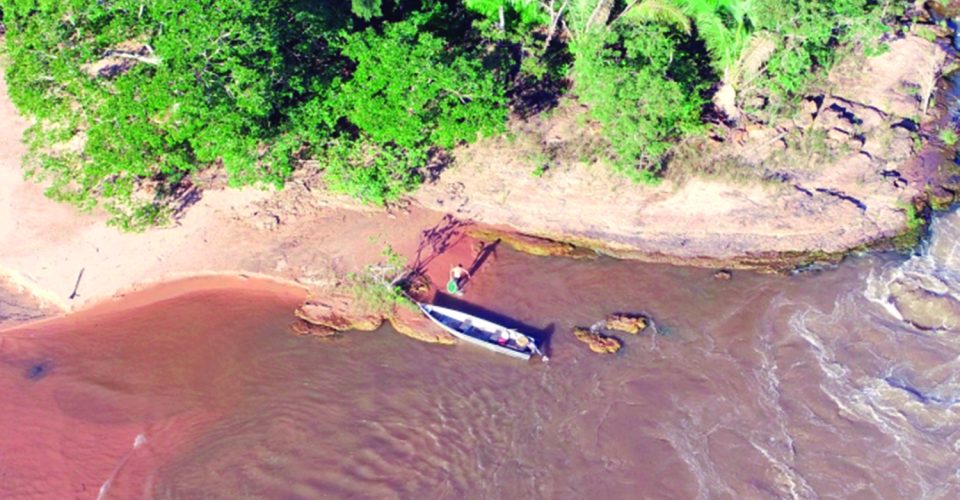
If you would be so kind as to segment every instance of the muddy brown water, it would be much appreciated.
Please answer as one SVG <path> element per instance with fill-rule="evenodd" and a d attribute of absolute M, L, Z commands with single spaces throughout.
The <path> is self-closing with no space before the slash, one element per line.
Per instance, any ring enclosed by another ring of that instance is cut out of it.
<path fill-rule="evenodd" d="M 605 260 L 583 261 L 529 257 L 500 249 L 469 286 L 465 306 L 494 318 L 503 317 L 549 338 L 550 363 L 525 363 L 463 345 L 451 347 L 421 344 L 387 330 L 350 334 L 332 341 L 292 336 L 286 330 L 299 293 L 234 287 L 200 290 L 127 309 L 83 313 L 57 321 L 17 327 L 0 335 L 0 488 L 3 498 L 263 498 L 378 497 L 435 498 L 957 498 L 960 493 L 960 342 L 955 331 L 922 331 L 900 320 L 885 290 L 889 278 L 904 272 L 930 272 L 957 290 L 957 243 L 940 240 L 937 252 L 911 258 L 880 256 L 853 259 L 836 268 L 786 277 L 736 272 L 731 281 L 718 281 L 706 270 Z M 621 337 L 626 347 L 616 356 L 603 357 L 590 353 L 568 333 L 574 325 L 589 325 L 611 311 L 644 311 L 655 317 L 658 332 Z M 956 237 L 960 218 L 955 214 L 938 221 L 938 232 Z"/>

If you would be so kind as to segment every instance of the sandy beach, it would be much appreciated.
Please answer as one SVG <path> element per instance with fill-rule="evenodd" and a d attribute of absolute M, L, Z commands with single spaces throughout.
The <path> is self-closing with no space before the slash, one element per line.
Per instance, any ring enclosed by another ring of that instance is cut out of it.
<path fill-rule="evenodd" d="M 6 85 L 0 81 L 0 140 L 0 272 L 10 281 L 63 311 L 71 311 L 130 289 L 164 280 L 199 275 L 242 275 L 268 277 L 309 286 L 330 286 L 340 277 L 378 259 L 386 244 L 406 254 L 414 253 L 421 231 L 438 225 L 443 215 L 423 210 L 391 214 L 339 209 L 324 210 L 266 230 L 250 222 L 256 216 L 256 204 L 274 193 L 255 189 L 207 191 L 175 227 L 156 229 L 143 233 L 122 233 L 105 225 L 104 214 L 85 214 L 44 197 L 42 186 L 24 180 L 20 162 L 25 149 L 19 138 L 28 125 L 18 114 L 6 95 Z"/>

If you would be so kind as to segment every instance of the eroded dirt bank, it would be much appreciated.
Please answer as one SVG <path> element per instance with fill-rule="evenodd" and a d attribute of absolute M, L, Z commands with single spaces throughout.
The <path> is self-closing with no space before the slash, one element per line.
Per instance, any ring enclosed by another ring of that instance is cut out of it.
<path fill-rule="evenodd" d="M 908 203 L 926 194 L 931 177 L 939 176 L 937 158 L 924 159 L 920 154 L 920 135 L 935 135 L 935 130 L 917 129 L 914 121 L 933 122 L 936 111 L 923 115 L 924 96 L 929 97 L 945 63 L 946 53 L 942 47 L 913 36 L 891 42 L 889 51 L 879 57 L 849 60 L 834 71 L 821 94 L 810 96 L 798 118 L 767 127 L 746 127 L 726 137 L 693 141 L 679 149 L 666 181 L 656 188 L 636 185 L 611 173 L 591 156 L 598 133 L 583 123 L 583 109 L 573 101 L 562 104 L 553 114 L 516 125 L 510 138 L 482 142 L 462 149 L 453 167 L 414 195 L 424 207 L 541 236 L 603 248 L 619 256 L 709 265 L 730 260 L 754 265 L 784 253 L 839 252 L 895 236 L 908 228 Z M 545 170 L 542 176 L 531 175 L 537 167 Z"/>

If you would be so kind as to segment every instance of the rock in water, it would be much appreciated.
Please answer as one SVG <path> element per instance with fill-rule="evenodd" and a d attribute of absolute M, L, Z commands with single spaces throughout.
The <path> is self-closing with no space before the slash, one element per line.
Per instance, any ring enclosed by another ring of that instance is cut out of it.
<path fill-rule="evenodd" d="M 309 299 L 295 311 L 295 315 L 302 320 L 313 325 L 318 325 L 340 331 L 356 330 L 367 331 L 374 331 L 383 324 L 383 317 L 379 314 L 368 311 L 358 303 L 357 299 L 344 295 L 340 296 L 332 295 L 321 299 L 317 298 Z"/>
<path fill-rule="evenodd" d="M 721 281 L 729 280 L 732 278 L 732 274 L 730 271 L 726 270 L 719 270 L 714 273 L 713 277 L 718 280 L 723 280 Z"/>
<path fill-rule="evenodd" d="M 290 331 L 296 335 L 305 336 L 314 336 L 323 338 L 335 336 L 339 332 L 332 328 L 307 322 L 303 320 L 298 320 L 289 326 Z"/>
<path fill-rule="evenodd" d="M 960 302 L 956 301 L 950 294 L 945 293 L 941 294 L 918 285 L 915 281 L 906 280 L 906 282 L 898 281 L 890 285 L 891 300 L 902 316 L 904 320 L 923 330 L 952 330 L 960 327 Z"/>
<path fill-rule="evenodd" d="M 418 311 L 399 306 L 394 313 L 389 318 L 390 323 L 396 331 L 411 338 L 425 342 L 431 343 L 451 345 L 457 343 L 456 338 L 438 326 L 432 321 Z"/>
<path fill-rule="evenodd" d="M 648 324 L 647 318 L 642 315 L 625 313 L 616 313 L 607 317 L 605 321 L 605 329 L 614 330 L 632 334 L 637 334 L 644 330 Z"/>
<path fill-rule="evenodd" d="M 591 351 L 601 354 L 608 354 L 618 352 L 622 346 L 621 342 L 615 338 L 605 336 L 599 333 L 593 332 L 586 328 L 577 327 L 572 331 L 577 339 L 587 344 Z"/>

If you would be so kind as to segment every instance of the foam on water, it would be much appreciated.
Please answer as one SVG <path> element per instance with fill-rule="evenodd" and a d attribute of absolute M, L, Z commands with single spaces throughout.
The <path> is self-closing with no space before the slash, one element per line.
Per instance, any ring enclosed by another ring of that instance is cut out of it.
<path fill-rule="evenodd" d="M 146 442 L 146 438 L 144 434 L 141 433 L 136 436 L 131 449 L 119 462 L 110 476 L 101 486 L 98 492 L 97 500 L 102 500 L 106 497 L 111 485 L 123 467 L 130 458 L 133 452 Z"/>
<path fill-rule="evenodd" d="M 871 271 L 864 290 L 864 297 L 881 308 L 891 317 L 902 322 L 906 320 L 896 301 L 895 285 L 917 289 L 934 296 L 948 297 L 960 304 L 960 213 L 954 212 L 937 217 L 932 223 L 930 239 L 921 248 L 919 252 L 903 262 L 889 264 L 884 268 Z M 939 330 L 950 329 L 948 319 L 944 318 Z"/>

